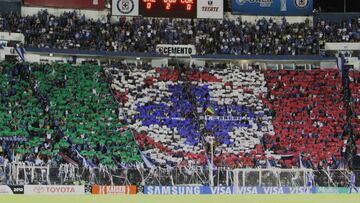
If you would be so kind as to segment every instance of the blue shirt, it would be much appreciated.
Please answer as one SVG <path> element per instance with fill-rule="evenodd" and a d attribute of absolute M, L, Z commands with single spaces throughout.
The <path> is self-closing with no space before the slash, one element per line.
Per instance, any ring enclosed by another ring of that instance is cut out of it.
<path fill-rule="evenodd" d="M 350 179 L 351 183 L 355 183 L 355 173 L 352 173 L 351 176 L 351 181 Z"/>

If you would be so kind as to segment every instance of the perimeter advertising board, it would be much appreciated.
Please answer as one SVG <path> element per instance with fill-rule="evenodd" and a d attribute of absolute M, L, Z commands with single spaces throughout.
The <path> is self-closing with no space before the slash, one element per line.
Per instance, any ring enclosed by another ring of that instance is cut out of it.
<path fill-rule="evenodd" d="M 93 185 L 92 188 L 91 192 L 92 194 L 109 195 L 133 195 L 137 193 L 137 191 L 136 186 L 107 186 Z"/>
<path fill-rule="evenodd" d="M 274 16 L 303 16 L 312 15 L 313 7 L 313 0 L 232 0 L 232 14 L 251 15 Z"/>
<path fill-rule="evenodd" d="M 47 186 L 43 185 L 25 185 L 24 188 L 24 194 L 39 195 L 81 195 L 85 194 L 85 188 L 84 186 L 64 185 L 51 185 Z"/>
<path fill-rule="evenodd" d="M 222 195 L 228 195 L 235 194 L 233 195 L 252 194 L 308 194 L 316 192 L 316 188 L 298 187 L 224 187 L 219 187 L 197 186 L 146 186 L 144 189 L 144 194 L 155 195 L 199 195 L 203 194 Z"/>
<path fill-rule="evenodd" d="M 4 195 L 19 194 L 24 194 L 24 186 L 18 185 L 0 185 L 0 195 Z"/>

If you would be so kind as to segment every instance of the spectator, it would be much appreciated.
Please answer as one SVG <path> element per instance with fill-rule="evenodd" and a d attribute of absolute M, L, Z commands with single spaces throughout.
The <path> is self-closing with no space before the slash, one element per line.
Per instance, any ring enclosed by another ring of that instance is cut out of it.
<path fill-rule="evenodd" d="M 254 23 L 243 21 L 239 18 L 218 20 L 206 19 L 167 19 L 135 17 L 131 19 L 121 18 L 115 23 L 111 23 L 107 18 L 94 20 L 79 15 L 75 12 L 67 12 L 58 17 L 53 16 L 45 10 L 33 16 L 21 17 L 17 14 L 3 14 L 0 26 L 0 31 L 24 33 L 27 47 L 67 49 L 77 49 L 107 51 L 136 52 L 154 53 L 157 44 L 195 44 L 198 54 L 268 55 L 309 55 L 318 54 L 319 48 L 325 41 L 352 42 L 360 40 L 359 19 L 337 24 L 321 21 L 314 26 L 308 21 L 292 24 L 288 23 L 285 18 L 280 24 L 272 20 L 261 19 Z"/>

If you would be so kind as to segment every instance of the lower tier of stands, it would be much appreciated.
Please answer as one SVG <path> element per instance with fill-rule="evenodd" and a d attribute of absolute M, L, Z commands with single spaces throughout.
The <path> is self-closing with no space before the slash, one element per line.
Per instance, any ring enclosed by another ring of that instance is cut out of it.
<path fill-rule="evenodd" d="M 236 68 L 212 69 L 210 71 L 172 68 L 154 69 L 133 68 L 129 69 L 108 68 L 107 72 L 112 76 L 112 87 L 120 104 L 124 116 L 131 125 L 135 132 L 137 141 L 145 156 L 155 164 L 176 166 L 183 165 L 202 165 L 209 164 L 213 153 L 215 165 L 235 168 L 244 167 L 267 167 L 271 166 L 289 168 L 295 167 L 336 168 L 343 164 L 343 154 L 348 138 L 343 131 L 346 121 L 346 116 L 343 98 L 343 87 L 338 69 L 334 69 L 303 71 L 262 71 L 258 70 L 242 71 Z"/>
<path fill-rule="evenodd" d="M 296 71 L 282 70 L 241 70 L 236 67 L 231 68 L 215 67 L 210 69 L 129 67 L 127 66 L 102 68 L 97 66 L 46 65 L 2 64 L 0 71 L 0 165 L 4 160 L 25 162 L 40 165 L 48 163 L 56 164 L 66 162 L 84 166 L 130 167 L 144 163 L 150 167 L 154 165 L 163 167 L 202 166 L 213 164 L 218 167 L 249 168 L 283 167 L 337 168 L 343 165 L 344 155 L 349 136 L 344 130 L 347 121 L 342 82 L 338 69 Z M 350 119 L 355 136 L 359 134 L 360 120 L 359 72 L 350 71 L 351 108 L 353 112 Z"/>

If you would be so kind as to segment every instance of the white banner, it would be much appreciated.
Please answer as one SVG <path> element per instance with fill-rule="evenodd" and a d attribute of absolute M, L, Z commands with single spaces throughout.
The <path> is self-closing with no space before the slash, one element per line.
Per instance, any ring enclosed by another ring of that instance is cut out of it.
<path fill-rule="evenodd" d="M 13 194 L 13 192 L 9 186 L 5 185 L 0 185 L 0 195 L 4 195 Z"/>
<path fill-rule="evenodd" d="M 18 33 L 4 32 L 0 32 L 0 40 L 3 41 L 15 41 L 24 43 L 24 35 L 22 33 Z"/>
<path fill-rule="evenodd" d="M 187 56 L 195 55 L 196 53 L 196 49 L 194 45 L 174 45 L 164 44 L 160 44 L 156 46 L 156 52 L 165 55 L 172 56 L 176 56 L 180 57 Z"/>
<path fill-rule="evenodd" d="M 216 0 L 198 0 L 197 11 L 197 18 L 207 18 L 222 19 L 224 15 L 224 1 Z"/>
<path fill-rule="evenodd" d="M 44 186 L 46 185 L 44 185 L 25 185 L 24 188 L 24 194 L 41 195 L 81 195 L 85 194 L 85 187 L 83 186 L 62 185 Z"/>
<path fill-rule="evenodd" d="M 350 50 L 348 51 L 355 50 L 360 50 L 360 43 L 332 43 L 326 42 L 325 45 L 325 50 L 330 51 L 336 51 L 340 50 L 341 51 L 345 51 Z"/>
<path fill-rule="evenodd" d="M 139 0 L 112 0 L 112 15 L 119 16 L 138 16 L 139 14 Z"/>

